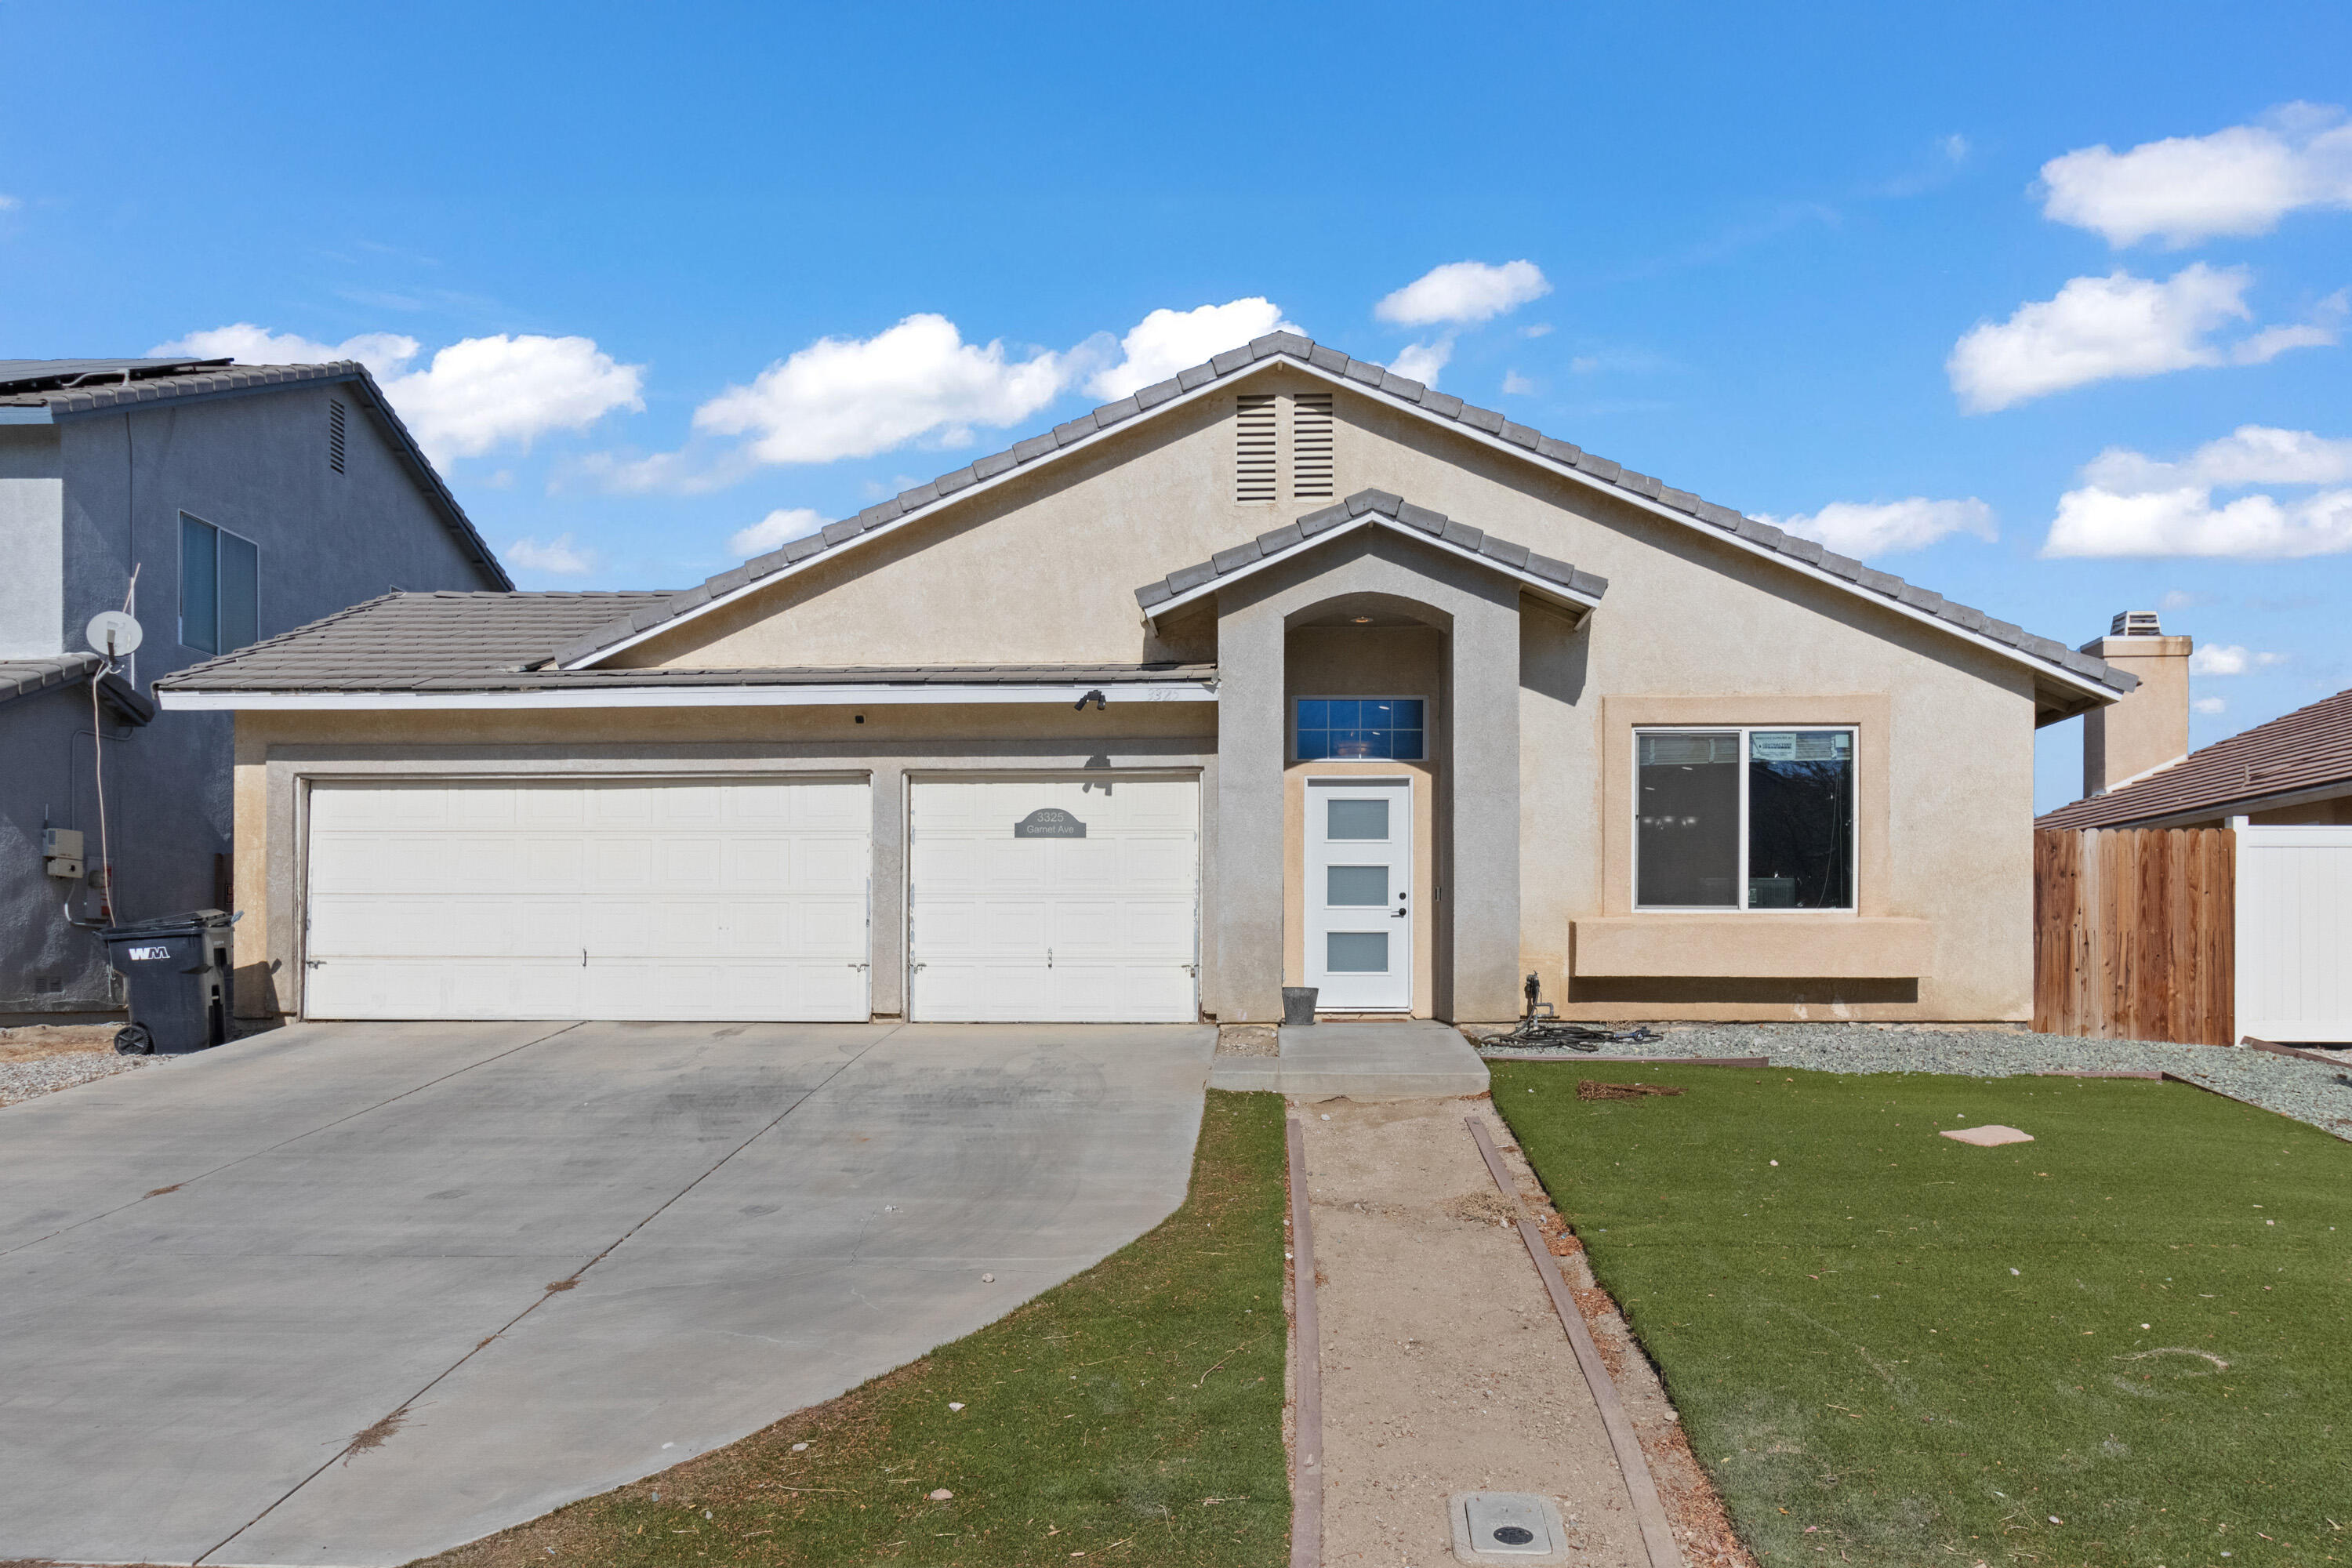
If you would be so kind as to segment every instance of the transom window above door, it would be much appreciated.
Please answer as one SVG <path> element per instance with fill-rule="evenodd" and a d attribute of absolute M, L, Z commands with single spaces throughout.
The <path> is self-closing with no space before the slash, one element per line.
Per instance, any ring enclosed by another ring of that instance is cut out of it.
<path fill-rule="evenodd" d="M 1635 906 L 1641 909 L 1853 910 L 1856 816 L 1855 731 L 1844 728 L 1728 728 L 1644 731 L 1636 732 Z"/>
<path fill-rule="evenodd" d="M 1423 760 L 1425 755 L 1424 700 L 1411 698 L 1301 698 L 1295 704 L 1295 756 L 1297 761 L 1340 760 Z"/>

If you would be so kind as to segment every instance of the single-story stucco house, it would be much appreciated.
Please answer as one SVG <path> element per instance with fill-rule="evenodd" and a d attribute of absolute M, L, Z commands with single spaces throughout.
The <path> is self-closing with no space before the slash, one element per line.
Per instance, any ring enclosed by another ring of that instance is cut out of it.
<path fill-rule="evenodd" d="M 2129 674 L 1371 364 L 1286 333 L 1265 337 L 677 594 L 394 594 L 160 682 L 163 706 L 236 712 L 237 1007 L 247 1016 L 1260 1021 L 1279 1017 L 1283 985 L 1315 985 L 1325 1012 L 1496 1021 L 1517 1015 L 1528 973 L 1568 1018 L 2026 1019 L 2032 1012 L 2032 774 L 2035 727 L 2113 704 Z"/>

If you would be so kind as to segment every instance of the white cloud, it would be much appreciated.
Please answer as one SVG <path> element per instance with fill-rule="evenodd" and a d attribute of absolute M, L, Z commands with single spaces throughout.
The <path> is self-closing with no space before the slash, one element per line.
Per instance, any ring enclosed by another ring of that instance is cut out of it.
<path fill-rule="evenodd" d="M 2206 676 L 2237 676 L 2257 668 L 2269 668 L 2286 662 L 2288 656 L 2273 652 L 2254 652 L 2242 646 L 2212 644 L 2196 647 L 2190 655 L 2189 668 L 2192 674 Z"/>
<path fill-rule="evenodd" d="M 1812 539 L 1843 554 L 1864 557 L 1921 549 L 1956 534 L 1965 533 L 1990 542 L 1998 539 L 1998 531 L 1991 507 L 1978 499 L 1939 500 L 1917 497 L 1886 503 L 1831 503 L 1815 513 L 1780 519 L 1760 518 L 1792 533 Z"/>
<path fill-rule="evenodd" d="M 2183 590 L 2171 590 L 2163 595 L 2158 603 L 2158 610 L 2170 611 L 2200 607 L 2217 602 L 2215 595 Z"/>
<path fill-rule="evenodd" d="M 367 366 L 419 443 L 436 461 L 479 454 L 505 442 L 527 444 L 552 429 L 582 429 L 614 408 L 642 409 L 643 366 L 619 364 L 586 337 L 498 336 L 467 339 L 439 351 L 424 369 L 406 368 L 422 350 L 416 340 L 394 333 L 362 333 L 334 346 L 241 322 L 187 334 L 150 350 L 150 354 L 234 359 L 245 363 L 320 363 L 355 359 Z"/>
<path fill-rule="evenodd" d="M 1966 162 L 1971 152 L 1971 145 L 1965 134 L 1952 133 L 1938 139 L 1937 146 L 1948 162 L 1956 165 Z"/>
<path fill-rule="evenodd" d="M 2270 232 L 2284 215 L 2304 207 L 2352 207 L 2352 124 L 2344 123 L 2341 110 L 2298 103 L 2276 110 L 2261 124 L 2234 126 L 2204 137 L 2178 137 L 2145 143 L 2119 154 L 2103 144 L 2069 153 L 2042 165 L 2045 216 L 2099 233 L 2118 248 L 2157 236 L 2175 249 L 2219 236 L 2252 236 Z"/>
<path fill-rule="evenodd" d="M 1538 391 L 1536 382 L 1514 370 L 1507 371 L 1500 388 L 1505 395 L 1533 395 Z"/>
<path fill-rule="evenodd" d="M 395 333 L 362 333 L 332 346 L 291 333 L 274 333 L 254 323 L 242 322 L 195 331 L 149 349 L 152 357 L 231 358 L 247 364 L 308 364 L 355 360 L 364 364 L 380 381 L 399 374 L 422 348 L 417 340 Z"/>
<path fill-rule="evenodd" d="M 1460 325 L 1481 323 L 1551 292 L 1551 286 L 1536 264 L 1521 258 L 1496 266 L 1470 260 L 1442 265 L 1380 300 L 1374 307 L 1375 318 L 1392 324 L 1412 327 L 1445 323 Z"/>
<path fill-rule="evenodd" d="M 748 451 L 758 461 L 775 464 L 820 463 L 874 455 L 924 437 L 945 447 L 969 444 L 974 426 L 1005 428 L 1050 405 L 1073 377 L 1075 356 L 1045 352 L 1024 360 L 1011 359 L 1001 339 L 983 345 L 964 343 L 955 324 L 939 314 L 919 312 L 870 339 L 824 338 L 772 365 L 747 386 L 731 386 L 696 410 L 696 429 L 722 436 L 749 436 Z"/>
<path fill-rule="evenodd" d="M 0 194 L 0 212 L 13 211 L 22 205 L 21 198 L 5 194 Z"/>
<path fill-rule="evenodd" d="M 1454 345 L 1453 334 L 1445 334 L 1431 342 L 1409 344 L 1386 367 L 1396 374 L 1434 388 L 1439 375 L 1450 359 Z"/>
<path fill-rule="evenodd" d="M 2189 704 L 2195 712 L 2205 715 L 2217 715 L 2225 711 L 2227 704 L 2223 699 L 2217 697 L 2204 697 L 2196 699 Z"/>
<path fill-rule="evenodd" d="M 461 341 L 436 353 L 428 366 L 385 382 L 384 392 L 425 449 L 435 460 L 475 456 L 509 441 L 527 446 L 539 437 L 558 429 L 583 429 L 614 409 L 642 410 L 643 366 L 620 364 L 588 338 L 503 334 Z"/>
<path fill-rule="evenodd" d="M 2209 487 L 2196 486 L 2139 493 L 2119 493 L 2093 486 L 2064 493 L 2042 553 L 2048 557 L 2189 556 L 2252 558 L 2298 558 L 2352 551 L 2352 489 L 2329 490 L 2284 505 L 2270 496 L 2255 493 L 2216 508 Z"/>
<path fill-rule="evenodd" d="M 561 575 L 583 574 L 593 570 L 595 552 L 576 547 L 572 533 L 566 532 L 544 543 L 531 538 L 517 539 L 507 548 L 506 556 L 510 563 L 525 570 Z"/>
<path fill-rule="evenodd" d="M 1531 323 L 1518 329 L 1520 335 L 1530 340 L 1537 339 L 1549 335 L 1556 329 L 1552 323 Z"/>
<path fill-rule="evenodd" d="M 832 521 L 810 508 L 774 509 L 759 521 L 733 533 L 727 542 L 730 552 L 740 557 L 747 558 L 771 552 L 790 540 L 810 533 Z"/>
<path fill-rule="evenodd" d="M 2112 447 L 2104 451 L 2083 469 L 2084 478 L 2095 486 L 2116 491 L 2147 491 L 2192 485 L 2229 487 L 2255 484 L 2327 484 L 2352 480 L 2352 438 L 2324 438 L 2312 432 L 2245 425 L 2221 438 L 2207 443 L 2180 462 L 2161 462 L 2127 448 Z"/>
<path fill-rule="evenodd" d="M 2352 489 L 2331 489 L 2285 500 L 2259 492 L 2215 506 L 2213 490 L 2258 484 L 2315 487 L 2352 481 L 2352 439 L 2329 439 L 2310 432 L 2247 425 L 2174 462 L 2158 460 L 2127 448 L 2107 447 L 2083 468 L 2081 487 L 2064 493 L 2042 552 L 2043 556 L 2297 558 L 2352 551 Z M 2178 592 L 2168 595 L 2163 607 L 2210 602 L 2205 596 Z"/>
<path fill-rule="evenodd" d="M 1299 330 L 1285 319 L 1279 307 L 1263 297 L 1247 297 L 1219 305 L 1203 305 L 1185 312 L 1164 308 L 1151 311 L 1120 340 L 1121 361 L 1100 371 L 1087 383 L 1087 391 L 1105 401 L 1115 400 L 1270 332 Z"/>
<path fill-rule="evenodd" d="M 2052 300 L 2025 303 L 2004 323 L 1983 322 L 1958 340 L 1947 363 L 1948 377 L 1966 412 L 1990 412 L 2042 395 L 2104 379 L 2143 377 L 2193 366 L 2261 363 L 2290 348 L 2328 344 L 2337 341 L 2333 320 L 2341 313 L 2341 296 L 2323 305 L 2321 319 L 2302 326 L 2265 331 L 2226 346 L 2212 342 L 2212 333 L 2228 323 L 2251 319 L 2243 297 L 2252 275 L 2243 268 L 2216 268 L 2197 262 L 2160 284 L 2119 271 L 2105 278 L 2072 279 Z"/>

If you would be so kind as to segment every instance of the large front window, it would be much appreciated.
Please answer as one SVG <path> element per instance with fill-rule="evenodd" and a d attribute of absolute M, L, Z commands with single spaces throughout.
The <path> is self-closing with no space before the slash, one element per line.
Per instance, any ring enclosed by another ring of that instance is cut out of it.
<path fill-rule="evenodd" d="M 1367 698 L 1360 699 L 1300 699 L 1296 705 L 1296 757 L 1298 761 L 1338 760 L 1422 760 L 1425 755 L 1424 702 L 1423 699 Z"/>
<path fill-rule="evenodd" d="M 1636 733 L 1635 903 L 1644 909 L 1844 910 L 1854 908 L 1854 732 L 1849 729 L 1755 728 L 1644 730 Z"/>

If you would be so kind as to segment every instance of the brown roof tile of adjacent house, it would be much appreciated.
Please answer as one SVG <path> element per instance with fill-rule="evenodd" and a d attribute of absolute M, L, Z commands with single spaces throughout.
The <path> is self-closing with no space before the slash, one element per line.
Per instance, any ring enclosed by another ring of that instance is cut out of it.
<path fill-rule="evenodd" d="M 2098 828 L 2150 825 L 2243 813 L 2262 802 L 2338 785 L 2352 788 L 2352 690 L 2347 690 L 2195 752 L 2172 765 L 2105 794 L 2080 800 L 2045 815 L 2035 823 L 2041 828 Z"/>

